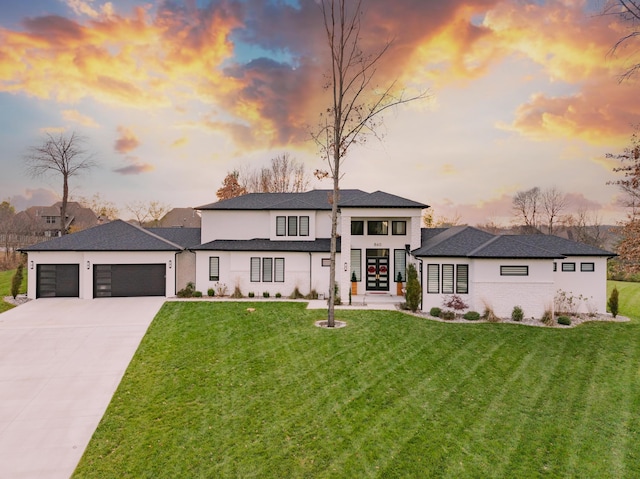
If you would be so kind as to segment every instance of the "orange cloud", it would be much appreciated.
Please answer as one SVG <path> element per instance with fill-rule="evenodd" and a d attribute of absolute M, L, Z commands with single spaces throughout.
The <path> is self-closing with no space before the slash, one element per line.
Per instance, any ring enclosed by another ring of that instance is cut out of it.
<path fill-rule="evenodd" d="M 63 110 L 62 115 L 63 119 L 79 124 L 83 126 L 95 128 L 99 127 L 98 123 L 92 118 L 88 116 L 82 114 L 76 110 Z"/>
<path fill-rule="evenodd" d="M 188 143 L 188 138 L 184 137 L 181 137 L 173 142 L 170 147 L 177 148 L 184 146 Z"/>
<path fill-rule="evenodd" d="M 114 149 L 119 153 L 124 154 L 129 152 L 137 148 L 140 144 L 140 142 L 133 131 L 123 126 L 118 127 L 119 138 L 115 141 Z"/>

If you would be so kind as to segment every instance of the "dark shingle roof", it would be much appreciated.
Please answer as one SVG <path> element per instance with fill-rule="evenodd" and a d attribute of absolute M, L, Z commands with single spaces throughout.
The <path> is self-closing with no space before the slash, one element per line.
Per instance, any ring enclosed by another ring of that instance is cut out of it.
<path fill-rule="evenodd" d="M 252 193 L 198 207 L 199 210 L 331 210 L 330 198 L 333 190 L 312 190 L 304 193 Z M 384 208 L 426 208 L 429 206 L 397 196 L 379 191 L 369 193 L 354 189 L 345 189 L 340 191 L 339 207 Z"/>
<path fill-rule="evenodd" d="M 164 239 L 176 244 L 184 248 L 190 248 L 199 245 L 201 242 L 201 228 L 162 227 L 155 228 L 146 228 L 146 230 L 157 235 Z"/>
<path fill-rule="evenodd" d="M 193 250 L 216 251 L 262 251 L 285 252 L 330 252 L 330 238 L 323 238 L 312 241 L 272 241 L 268 239 L 234 240 L 215 240 L 205 244 L 192 248 Z M 337 251 L 340 252 L 340 240 L 338 237 Z"/>
<path fill-rule="evenodd" d="M 415 256 L 424 257 L 450 257 L 493 258 L 560 259 L 567 256 L 613 256 L 613 253 L 559 237 L 539 234 L 529 235 L 502 235 L 496 236 L 487 232 L 468 226 L 459 226 L 446 229 L 441 228 L 423 229 L 421 233 L 422 241 L 422 246 L 412 252 Z"/>
<path fill-rule="evenodd" d="M 75 233 L 59 237 L 21 249 L 26 252 L 37 251 L 179 251 L 183 249 L 181 246 L 144 229 L 121 220 L 117 220 L 100 225 Z"/>

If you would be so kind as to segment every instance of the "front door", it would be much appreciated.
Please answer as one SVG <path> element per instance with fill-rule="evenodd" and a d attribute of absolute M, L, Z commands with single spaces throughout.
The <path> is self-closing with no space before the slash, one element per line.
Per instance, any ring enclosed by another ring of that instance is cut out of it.
<path fill-rule="evenodd" d="M 366 287 L 367 291 L 389 291 L 389 249 L 374 249 L 372 250 L 367 250 L 366 283 Z"/>

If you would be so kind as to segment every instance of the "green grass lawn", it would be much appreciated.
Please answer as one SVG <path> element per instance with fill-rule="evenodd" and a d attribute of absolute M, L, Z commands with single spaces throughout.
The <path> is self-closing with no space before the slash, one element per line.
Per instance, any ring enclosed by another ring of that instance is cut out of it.
<path fill-rule="evenodd" d="M 607 296 L 609 297 L 614 286 L 619 290 L 619 304 L 620 314 L 640 320 L 640 283 L 615 281 L 607 281 L 607 288 L 608 291 Z"/>
<path fill-rule="evenodd" d="M 324 313 L 306 310 L 303 303 L 239 303 L 183 302 L 165 304 L 149 329 L 73 477 L 118 478 L 210 478 L 230 477 L 283 478 L 568 477 L 637 477 L 640 466 L 640 314 L 630 323 L 589 323 L 573 329 L 549 329 L 507 324 L 445 324 L 394 312 L 340 311 L 338 318 L 349 323 L 343 330 L 323 330 L 312 326 Z M 627 301 L 621 290 L 621 314 L 640 300 Z"/>
<path fill-rule="evenodd" d="M 6 271 L 0 271 L 0 313 L 5 311 L 14 307 L 14 306 L 10 304 L 3 301 L 2 298 L 6 296 L 10 296 L 11 292 L 11 287 L 12 279 L 15 273 L 15 270 L 10 270 Z M 26 293 L 27 287 L 27 270 L 25 269 L 21 288 L 19 293 Z"/>

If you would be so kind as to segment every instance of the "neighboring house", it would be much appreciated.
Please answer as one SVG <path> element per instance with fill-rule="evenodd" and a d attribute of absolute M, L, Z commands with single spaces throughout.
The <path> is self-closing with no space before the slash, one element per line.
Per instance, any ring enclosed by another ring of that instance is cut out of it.
<path fill-rule="evenodd" d="M 444 229 L 437 228 L 422 230 L 422 247 L 412 253 L 422 264 L 423 310 L 428 311 L 433 307 L 442 307 L 445 297 L 458 294 L 472 310 L 483 312 L 485 308 L 491 308 L 499 317 L 509 317 L 514 306 L 520 306 L 527 317 L 541 317 L 545 309 L 552 310 L 557 292 L 562 291 L 572 298 L 580 312 L 606 312 L 606 283 L 607 259 L 614 255 L 607 251 L 559 237 L 539 234 L 527 235 L 494 235 L 466 225 Z"/>
<path fill-rule="evenodd" d="M 16 214 L 16 217 L 14 222 L 21 231 L 17 231 L 16 233 L 39 236 L 52 237 L 59 236 L 62 224 L 61 219 L 61 201 L 49 206 L 34 206 Z M 66 231 L 73 232 L 83 230 L 95 226 L 99 223 L 98 218 L 94 212 L 89 208 L 84 207 L 76 202 L 67 202 L 66 218 L 64 224 Z"/>
<path fill-rule="evenodd" d="M 193 208 L 173 208 L 162 217 L 159 222 L 159 227 L 166 227 L 201 228 L 201 223 L 200 212 Z"/>
<path fill-rule="evenodd" d="M 28 267 L 37 273 L 29 276 L 29 297 L 67 295 L 83 297 L 154 295 L 173 296 L 191 280 L 201 292 L 224 284 L 230 293 L 237 287 L 242 293 L 290 295 L 296 288 L 304 295 L 312 292 L 327 295 L 329 287 L 331 208 L 329 190 L 315 190 L 303 193 L 253 193 L 199 207 L 202 228 L 140 228 L 120 220 L 23 249 L 28 255 Z M 606 304 L 606 262 L 611 253 L 564 239 L 545 235 L 498 236 L 470 227 L 421 229 L 421 212 L 427 205 L 380 191 L 369 193 L 358 190 L 341 190 L 340 195 L 336 265 L 338 293 L 345 301 L 354 274 L 359 295 L 394 295 L 399 278 L 406 282 L 406 266 L 409 261 L 421 264 L 424 310 L 441 305 L 445 295 L 459 294 L 471 308 L 482 312 L 485 303 L 501 316 L 509 316 L 514 305 L 520 305 L 528 316 L 540 317 L 545 308 L 551 307 L 557 290 L 588 298 L 593 308 L 604 312 Z"/>

